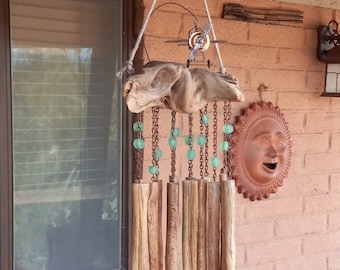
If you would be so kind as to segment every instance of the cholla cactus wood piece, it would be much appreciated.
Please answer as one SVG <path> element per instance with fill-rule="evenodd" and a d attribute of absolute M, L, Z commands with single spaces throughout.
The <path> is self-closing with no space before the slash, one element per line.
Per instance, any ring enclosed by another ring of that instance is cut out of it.
<path fill-rule="evenodd" d="M 233 75 L 214 72 L 201 68 L 188 69 L 185 65 L 172 62 L 153 61 L 145 65 L 140 73 L 129 77 L 122 87 L 123 95 L 129 110 L 134 113 L 139 113 L 149 108 L 154 107 L 164 108 L 183 113 L 192 113 L 197 111 L 203 107 L 208 103 L 217 100 L 244 101 L 244 95 L 239 86 L 238 80 Z"/>

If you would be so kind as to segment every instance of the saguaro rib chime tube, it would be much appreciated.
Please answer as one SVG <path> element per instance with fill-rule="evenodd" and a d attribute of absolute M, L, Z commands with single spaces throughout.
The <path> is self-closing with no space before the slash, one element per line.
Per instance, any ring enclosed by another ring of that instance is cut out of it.
<path fill-rule="evenodd" d="M 231 135 L 233 132 L 233 127 L 231 124 L 231 107 L 230 102 L 224 102 L 224 124 L 223 129 L 224 137 L 224 141 L 222 142 L 220 147 L 223 152 L 223 167 L 220 174 L 221 192 L 221 264 L 221 270 L 234 270 L 236 262 L 235 253 L 236 255 L 235 246 L 235 192 L 236 194 L 235 182 L 232 178 L 231 173 L 230 151 Z"/>
<path fill-rule="evenodd" d="M 137 120 L 134 124 L 133 128 L 137 136 L 133 143 L 136 153 L 136 179 L 133 184 L 132 189 L 132 203 L 133 207 L 132 216 L 133 221 L 132 226 L 132 269 L 162 269 L 163 261 L 162 246 L 163 248 L 162 237 L 162 208 L 161 204 L 162 200 L 162 188 L 158 181 L 158 163 L 159 153 L 157 157 L 153 152 L 153 168 L 148 171 L 153 174 L 152 183 L 143 182 L 142 177 L 142 160 L 144 145 L 144 141 L 142 137 L 143 125 L 140 114 L 138 115 Z M 158 149 L 158 131 L 154 137 L 153 135 L 153 148 Z M 158 126 L 158 110 L 153 112 L 154 116 L 153 126 Z"/>

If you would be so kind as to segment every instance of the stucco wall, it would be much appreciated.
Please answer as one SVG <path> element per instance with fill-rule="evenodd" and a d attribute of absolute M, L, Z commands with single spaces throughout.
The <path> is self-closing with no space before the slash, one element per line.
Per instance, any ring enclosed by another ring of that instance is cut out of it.
<path fill-rule="evenodd" d="M 323 89 L 325 65 L 317 61 L 315 54 L 316 46 L 316 28 L 321 24 L 327 24 L 334 12 L 330 9 L 265 0 L 255 1 L 238 0 L 232 1 L 250 7 L 292 8 L 304 11 L 304 22 L 300 24 L 289 24 L 271 25 L 234 21 L 221 19 L 224 0 L 209 0 L 209 6 L 218 39 L 228 41 L 219 45 L 226 70 L 238 78 L 246 97 L 246 102 L 232 104 L 233 120 L 251 103 L 259 100 L 258 86 L 264 83 L 269 89 L 263 93 L 263 100 L 272 102 L 279 107 L 285 115 L 292 136 L 293 148 L 292 165 L 282 187 L 268 199 L 252 202 L 238 194 L 236 203 L 237 221 L 236 229 L 237 263 L 237 270 L 263 270 L 340 269 L 340 98 L 319 97 Z M 151 60 L 164 60 L 185 63 L 189 52 L 186 46 L 181 46 L 167 41 L 187 38 L 188 30 L 193 27 L 193 17 L 179 6 L 168 5 L 153 14 L 146 32 L 145 45 Z M 160 114 L 160 146 L 164 153 L 160 163 L 160 179 L 168 180 L 170 172 L 170 155 L 167 143 L 170 126 L 170 112 L 162 110 Z M 151 125 L 151 113 L 147 110 L 144 115 L 146 145 L 144 178 L 148 180 L 147 166 L 151 165 Z M 189 9 L 199 18 L 202 27 L 207 21 L 202 0 L 176 1 Z M 185 157 L 186 145 L 181 142 L 177 150 L 177 174 L 186 179 L 188 166 Z M 204 55 L 213 62 L 212 70 L 219 71 L 214 45 Z M 187 133 L 187 116 L 177 115 L 177 126 L 181 128 L 183 134 Z M 199 176 L 199 168 L 196 160 L 194 166 L 195 175 Z M 222 120 L 222 103 L 219 107 L 219 125 Z M 147 0 L 144 4 L 146 12 L 152 1 Z M 198 120 L 196 120 L 195 133 L 198 134 Z M 149 61 L 144 53 L 144 62 Z M 138 7 L 143 12 L 143 4 Z M 157 1 L 160 5 L 166 1 Z"/>

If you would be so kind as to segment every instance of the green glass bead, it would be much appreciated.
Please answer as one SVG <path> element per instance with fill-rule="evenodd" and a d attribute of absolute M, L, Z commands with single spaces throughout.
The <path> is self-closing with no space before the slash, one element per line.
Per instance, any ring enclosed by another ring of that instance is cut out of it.
<path fill-rule="evenodd" d="M 137 138 L 138 139 L 134 139 L 133 144 L 134 148 L 139 150 L 144 149 L 144 141 L 143 139 Z"/>
<path fill-rule="evenodd" d="M 207 140 L 205 136 L 201 135 L 197 138 L 197 140 L 196 141 L 199 146 L 202 146 L 206 144 L 207 142 Z"/>
<path fill-rule="evenodd" d="M 175 128 L 170 130 L 170 135 L 174 137 L 178 137 L 180 134 L 180 129 L 179 128 Z"/>
<path fill-rule="evenodd" d="M 191 137 L 187 135 L 185 136 L 184 137 L 184 142 L 186 145 L 190 145 L 191 144 L 192 145 L 194 141 L 194 137 L 192 135 Z"/>
<path fill-rule="evenodd" d="M 218 157 L 214 157 L 210 159 L 210 165 L 215 168 L 219 166 L 220 166 L 220 159 Z"/>
<path fill-rule="evenodd" d="M 168 139 L 168 145 L 172 148 L 176 147 L 177 146 L 177 142 L 176 138 L 171 137 L 171 138 Z"/>
<path fill-rule="evenodd" d="M 191 161 L 195 159 L 196 155 L 196 151 L 192 149 L 188 149 L 190 150 L 187 150 L 186 154 L 186 158 Z"/>
<path fill-rule="evenodd" d="M 220 149 L 225 152 L 227 152 L 229 149 L 229 142 L 227 141 L 223 141 L 220 145 Z"/>
<path fill-rule="evenodd" d="M 159 170 L 157 166 L 149 166 L 148 171 L 149 173 L 155 175 L 153 174 L 158 174 Z"/>
<path fill-rule="evenodd" d="M 223 132 L 226 134 L 232 134 L 234 130 L 233 125 L 229 124 L 225 124 L 223 127 Z"/>
<path fill-rule="evenodd" d="M 155 149 L 154 154 L 154 158 L 156 159 L 160 159 L 162 156 L 162 150 L 158 149 Z"/>
<path fill-rule="evenodd" d="M 133 125 L 133 129 L 136 133 L 138 131 L 142 131 L 144 130 L 144 126 L 142 122 L 138 121 L 136 123 L 135 121 Z"/>
<path fill-rule="evenodd" d="M 203 116 L 202 114 L 201 120 L 202 124 L 207 125 L 209 124 L 209 119 L 210 121 L 209 116 L 210 115 L 205 114 Z"/>

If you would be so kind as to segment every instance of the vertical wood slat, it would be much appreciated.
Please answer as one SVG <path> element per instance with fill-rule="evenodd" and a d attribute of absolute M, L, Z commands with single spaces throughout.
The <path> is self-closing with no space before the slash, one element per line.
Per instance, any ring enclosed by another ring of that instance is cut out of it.
<path fill-rule="evenodd" d="M 133 220 L 132 227 L 132 248 L 131 261 L 132 269 L 142 269 L 149 270 L 149 253 L 148 232 L 148 228 L 147 224 L 148 216 L 147 212 L 148 208 L 148 201 L 150 189 L 150 184 L 142 184 L 134 183 L 132 187 L 132 204 L 133 208 L 132 215 Z"/>
<path fill-rule="evenodd" d="M 167 220 L 166 243 L 165 266 L 165 270 L 178 270 L 178 254 L 177 250 L 178 244 L 178 237 L 179 215 L 179 183 L 173 183 L 169 182 L 167 185 Z"/>
<path fill-rule="evenodd" d="M 197 236 L 198 234 L 197 245 L 197 270 L 203 270 L 208 269 L 206 262 L 206 250 L 207 244 L 206 246 L 207 236 L 206 232 L 207 228 L 207 181 L 203 180 L 199 180 L 201 181 L 198 181 L 198 229 Z"/>
<path fill-rule="evenodd" d="M 208 233 L 207 242 L 207 265 L 209 266 L 209 270 L 220 270 L 220 182 L 208 182 L 207 185 L 207 235 Z"/>
<path fill-rule="evenodd" d="M 148 201 L 147 208 L 147 221 L 148 237 L 149 255 L 150 269 L 158 270 L 162 269 L 162 260 L 163 256 L 162 251 L 162 218 L 161 220 L 162 214 L 161 208 L 162 196 L 162 184 L 160 180 L 159 182 L 155 182 L 150 184 L 150 188 Z"/>
<path fill-rule="evenodd" d="M 183 269 L 197 270 L 197 248 L 198 218 L 198 181 L 194 180 L 187 180 L 182 182 L 183 188 L 183 233 L 182 237 L 183 257 Z"/>
<path fill-rule="evenodd" d="M 235 270 L 236 261 L 235 241 L 235 192 L 236 194 L 235 181 L 233 180 L 227 180 L 227 175 L 220 175 L 221 185 L 221 207 L 223 210 L 221 213 L 222 235 L 221 238 L 221 253 L 222 251 L 221 260 L 221 270 Z"/>

